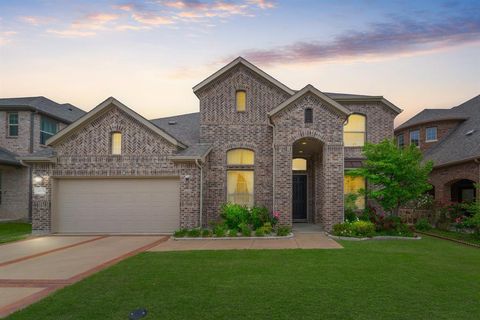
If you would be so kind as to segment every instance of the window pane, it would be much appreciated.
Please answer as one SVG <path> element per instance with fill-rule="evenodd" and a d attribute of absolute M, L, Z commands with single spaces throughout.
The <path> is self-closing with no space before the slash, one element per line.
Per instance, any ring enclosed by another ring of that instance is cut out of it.
<path fill-rule="evenodd" d="M 437 140 L 437 128 L 435 127 L 431 127 L 426 129 L 426 141 L 432 141 Z"/>
<path fill-rule="evenodd" d="M 365 140 L 365 133 L 361 133 L 345 132 L 344 135 L 344 146 L 349 147 L 355 147 L 360 146 L 358 147 L 364 146 Z"/>
<path fill-rule="evenodd" d="M 9 113 L 8 116 L 8 123 L 11 125 L 18 125 L 18 113 Z"/>
<path fill-rule="evenodd" d="M 242 91 L 240 90 L 236 92 L 236 103 L 237 111 L 245 111 L 246 109 L 246 91 Z"/>
<path fill-rule="evenodd" d="M 360 189 L 365 189 L 366 186 L 364 177 L 354 177 L 346 175 L 344 177 L 344 195 L 352 193 L 356 194 L 358 193 Z M 365 207 L 365 197 L 363 196 L 358 196 L 356 203 L 358 209 L 364 209 Z"/>
<path fill-rule="evenodd" d="M 295 171 L 303 171 L 307 170 L 307 160 L 305 159 L 300 158 L 296 158 L 292 160 L 292 170 Z"/>
<path fill-rule="evenodd" d="M 305 108 L 304 115 L 304 122 L 307 123 L 312 123 L 313 121 L 313 110 L 311 108 L 307 108 L 306 110 Z"/>
<path fill-rule="evenodd" d="M 233 203 L 250 206 L 253 206 L 254 175 L 254 171 L 227 171 L 227 201 Z"/>
<path fill-rule="evenodd" d="M 121 153 L 122 135 L 121 133 L 117 132 L 113 133 L 112 133 L 111 139 L 112 149 L 112 154 L 115 155 L 120 155 Z"/>
<path fill-rule="evenodd" d="M 411 131 L 410 134 L 410 143 L 417 146 L 419 145 L 419 131 L 417 130 L 415 131 Z"/>
<path fill-rule="evenodd" d="M 403 147 L 404 145 L 404 135 L 402 134 L 400 135 L 398 135 L 397 138 L 397 143 L 398 147 Z"/>
<path fill-rule="evenodd" d="M 8 135 L 11 137 L 18 136 L 18 125 L 9 125 L 9 130 Z"/>
<path fill-rule="evenodd" d="M 250 150 L 246 149 L 234 149 L 227 152 L 227 164 L 230 165 L 253 165 L 254 163 L 254 152 Z"/>
<path fill-rule="evenodd" d="M 345 123 L 344 130 L 346 132 L 365 132 L 365 116 L 357 114 L 353 114 L 348 117 L 348 120 L 346 125 Z"/>
<path fill-rule="evenodd" d="M 52 136 L 57 133 L 57 122 L 51 119 L 44 117 L 42 117 L 41 122 L 41 126 L 40 130 L 50 134 Z"/>

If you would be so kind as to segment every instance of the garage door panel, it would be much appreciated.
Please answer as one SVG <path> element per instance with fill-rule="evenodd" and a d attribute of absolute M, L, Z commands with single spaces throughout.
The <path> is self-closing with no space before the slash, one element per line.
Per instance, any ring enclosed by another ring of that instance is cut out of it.
<path fill-rule="evenodd" d="M 96 232 L 115 233 L 141 233 L 172 232 L 179 227 L 179 179 L 59 179 L 56 185 L 54 218 L 57 232 L 68 233 Z"/>

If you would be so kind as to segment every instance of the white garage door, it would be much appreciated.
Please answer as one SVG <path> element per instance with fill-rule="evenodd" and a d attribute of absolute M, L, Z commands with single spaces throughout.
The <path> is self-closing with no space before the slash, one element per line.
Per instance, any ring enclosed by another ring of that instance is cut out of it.
<path fill-rule="evenodd" d="M 175 179 L 56 179 L 54 186 L 53 217 L 53 230 L 62 233 L 170 233 L 179 228 L 179 178 Z"/>

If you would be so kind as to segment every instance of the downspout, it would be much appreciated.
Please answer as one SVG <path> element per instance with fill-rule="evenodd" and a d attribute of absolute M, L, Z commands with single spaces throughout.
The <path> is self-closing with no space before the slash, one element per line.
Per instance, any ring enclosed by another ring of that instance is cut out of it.
<path fill-rule="evenodd" d="M 276 207 L 275 206 L 276 203 L 275 198 L 275 194 L 276 190 L 275 185 L 276 161 L 275 142 L 275 126 L 271 120 L 270 116 L 268 125 L 273 128 L 272 129 L 272 151 L 273 155 L 272 157 L 273 161 L 272 166 L 272 211 L 275 211 Z"/>
<path fill-rule="evenodd" d="M 196 159 L 195 162 L 195 163 L 200 170 L 200 199 L 199 210 L 200 210 L 199 214 L 199 218 L 200 228 L 204 227 L 203 226 L 203 165 L 200 165 L 199 160 L 200 159 Z"/>

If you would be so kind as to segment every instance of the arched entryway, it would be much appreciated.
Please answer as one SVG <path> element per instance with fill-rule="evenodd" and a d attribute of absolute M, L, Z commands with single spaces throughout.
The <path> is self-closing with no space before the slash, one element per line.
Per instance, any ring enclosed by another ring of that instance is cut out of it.
<path fill-rule="evenodd" d="M 317 195 L 319 190 L 321 190 L 322 174 L 323 144 L 320 140 L 310 137 L 304 137 L 295 141 L 292 145 L 292 222 L 306 222 L 315 223 L 320 221 L 316 214 L 317 210 L 321 205 Z"/>
<path fill-rule="evenodd" d="M 462 180 L 457 180 L 448 184 L 451 187 L 446 189 L 450 191 L 450 200 L 453 202 L 470 202 L 475 200 L 476 198 L 475 182 L 471 180 L 467 179 L 460 179 Z"/>

